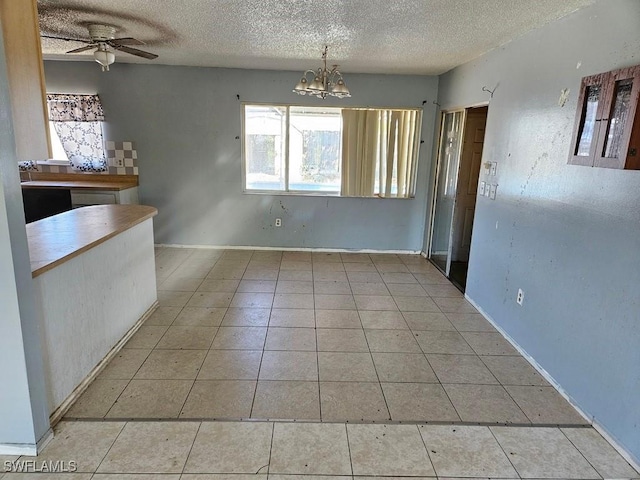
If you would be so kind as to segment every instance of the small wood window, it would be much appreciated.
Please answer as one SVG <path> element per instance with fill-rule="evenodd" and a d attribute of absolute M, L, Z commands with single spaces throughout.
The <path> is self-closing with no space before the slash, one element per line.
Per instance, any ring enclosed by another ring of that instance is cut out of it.
<path fill-rule="evenodd" d="M 569 164 L 608 168 L 640 170 L 640 111 L 638 104 L 640 89 L 640 65 L 582 78 L 571 151 Z"/>

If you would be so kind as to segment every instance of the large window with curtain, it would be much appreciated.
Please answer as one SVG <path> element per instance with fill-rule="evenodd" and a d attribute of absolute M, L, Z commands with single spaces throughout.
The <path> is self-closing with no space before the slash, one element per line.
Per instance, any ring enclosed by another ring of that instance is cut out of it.
<path fill-rule="evenodd" d="M 102 126 L 104 119 L 103 108 L 98 95 L 54 94 L 47 94 L 47 100 L 53 153 L 57 160 L 68 160 L 73 169 L 84 171 L 99 172 L 108 170 L 105 153 Z"/>
<path fill-rule="evenodd" d="M 273 105 L 246 105 L 243 114 L 243 173 L 244 191 L 254 193 L 271 193 L 316 194 L 362 197 L 409 198 L 414 196 L 421 125 L 421 109 L 387 109 L 320 107 Z"/>

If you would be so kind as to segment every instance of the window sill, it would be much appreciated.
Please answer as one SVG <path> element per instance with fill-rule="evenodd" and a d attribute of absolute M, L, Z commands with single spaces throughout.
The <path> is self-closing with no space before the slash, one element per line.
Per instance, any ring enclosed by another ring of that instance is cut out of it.
<path fill-rule="evenodd" d="M 382 197 L 378 195 L 370 196 L 344 196 L 337 193 L 328 193 L 315 192 L 311 193 L 303 192 L 288 192 L 272 191 L 250 190 L 245 190 L 241 193 L 248 195 L 276 196 L 297 197 L 312 197 L 329 198 L 352 199 L 370 199 L 374 200 L 378 199 L 395 200 L 411 200 L 415 199 L 415 196 L 411 197 Z"/>
<path fill-rule="evenodd" d="M 61 160 L 49 159 L 47 160 L 41 160 L 37 161 L 38 166 L 39 165 L 44 165 L 63 166 L 70 166 L 70 162 L 67 160 Z"/>

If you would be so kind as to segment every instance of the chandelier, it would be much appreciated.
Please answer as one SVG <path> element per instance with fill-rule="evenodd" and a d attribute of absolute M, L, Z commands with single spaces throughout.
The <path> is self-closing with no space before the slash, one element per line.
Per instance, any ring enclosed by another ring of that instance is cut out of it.
<path fill-rule="evenodd" d="M 318 97 L 323 99 L 329 96 L 334 96 L 340 98 L 344 98 L 352 96 L 344 81 L 341 73 L 338 69 L 338 65 L 333 65 L 329 71 L 327 68 L 327 54 L 328 48 L 326 45 L 322 54 L 323 66 L 315 71 L 310 69 L 305 71 L 301 79 L 292 91 L 300 95 L 309 95 Z M 309 72 L 315 77 L 310 84 L 306 76 Z"/>

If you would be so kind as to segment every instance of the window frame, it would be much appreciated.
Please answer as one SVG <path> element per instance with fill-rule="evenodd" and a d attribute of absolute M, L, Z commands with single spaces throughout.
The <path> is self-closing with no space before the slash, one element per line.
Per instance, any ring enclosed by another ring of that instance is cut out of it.
<path fill-rule="evenodd" d="M 415 141 L 417 145 L 415 161 L 416 174 L 412 188 L 414 192 L 413 196 L 401 197 L 387 197 L 378 195 L 368 196 L 354 196 L 342 195 L 340 191 L 336 192 L 303 190 L 289 190 L 289 163 L 290 107 L 304 107 L 318 108 L 314 105 L 281 102 L 275 103 L 242 101 L 241 106 L 241 172 L 242 194 L 254 195 L 291 196 L 345 198 L 372 199 L 381 199 L 410 200 L 415 199 L 415 191 L 417 183 L 417 172 L 419 165 L 420 153 L 420 147 L 422 143 L 422 133 L 424 108 L 417 107 L 351 106 L 326 105 L 327 108 L 373 110 L 413 110 L 419 113 L 418 127 L 416 131 L 417 136 Z M 285 190 L 247 189 L 246 136 L 245 114 L 247 106 L 283 107 L 287 109 L 285 143 Z"/>
<path fill-rule="evenodd" d="M 332 191 L 292 190 L 289 187 L 290 181 L 289 177 L 290 169 L 289 155 L 290 143 L 290 109 L 293 107 L 304 107 L 317 108 L 312 105 L 304 105 L 284 103 L 243 102 L 240 109 L 242 109 L 241 122 L 242 127 L 241 142 L 241 150 L 242 194 L 274 195 L 301 196 L 341 197 L 340 191 L 336 192 Z M 247 106 L 281 107 L 286 109 L 285 127 L 284 152 L 285 157 L 284 166 L 284 190 L 252 189 L 247 188 L 246 136 L 245 114 Z M 327 106 L 327 108 L 331 108 L 340 109 L 344 107 L 336 106 Z"/>
<path fill-rule="evenodd" d="M 625 68 L 583 77 L 577 102 L 577 106 L 568 164 L 603 168 L 624 169 L 639 169 L 638 160 L 630 160 L 628 156 L 633 131 L 640 128 L 640 111 L 638 105 L 640 98 L 640 65 L 632 67 Z M 610 116 L 615 105 L 616 82 L 628 79 L 633 82 L 628 109 L 628 120 L 625 125 L 622 134 L 621 149 L 618 158 L 605 157 L 604 152 L 607 145 L 607 138 L 611 124 Z M 580 136 L 585 119 L 587 88 L 600 84 L 601 90 L 590 148 L 588 156 L 577 155 L 577 151 L 580 140 Z"/>

